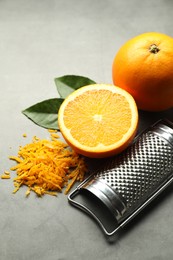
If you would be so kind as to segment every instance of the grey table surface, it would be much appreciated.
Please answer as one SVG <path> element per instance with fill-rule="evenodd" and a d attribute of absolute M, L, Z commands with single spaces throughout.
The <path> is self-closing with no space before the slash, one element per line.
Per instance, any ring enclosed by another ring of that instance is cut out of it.
<path fill-rule="evenodd" d="M 12 165 L 7 156 L 17 154 L 19 146 L 30 142 L 34 135 L 44 138 L 48 138 L 48 132 L 29 121 L 20 111 L 25 108 L 43 100 L 58 96 L 53 78 L 64 75 L 71 74 L 86 76 L 98 82 L 112 83 L 111 70 L 113 58 L 121 45 L 130 38 L 147 31 L 157 31 L 173 36 L 173 1 L 169 0 L 120 0 L 29 0 L 0 0 L 0 110 L 1 114 L 0 157 L 0 167 L 1 173 Z M 0 260 L 35 260 L 90 259 L 123 260 L 128 259 L 139 260 L 168 260 L 173 259 L 173 190 L 172 186 L 127 227 L 121 233 L 115 241 L 110 243 L 105 237 L 99 227 L 86 215 L 68 204 L 67 196 L 62 193 L 57 197 L 47 196 L 39 198 L 33 193 L 26 199 L 25 194 L 25 187 L 21 188 L 16 194 L 12 194 L 13 188 L 13 179 L 8 181 L 0 179 Z M 160 113 L 150 113 L 140 112 L 140 118 L 139 131 L 161 117 L 167 117 L 173 121 L 173 110 Z M 22 133 L 27 133 L 27 138 L 22 137 Z"/>

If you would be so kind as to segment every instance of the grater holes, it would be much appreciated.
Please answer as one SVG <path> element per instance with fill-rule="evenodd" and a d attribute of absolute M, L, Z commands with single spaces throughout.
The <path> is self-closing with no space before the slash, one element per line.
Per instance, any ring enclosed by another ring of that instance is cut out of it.
<path fill-rule="evenodd" d="M 112 161 L 107 169 L 106 166 L 104 170 L 98 177 L 103 179 L 125 199 L 129 207 L 133 206 L 140 202 L 143 198 L 147 197 L 167 176 L 172 169 L 173 171 L 173 156 L 171 148 L 160 138 L 156 135 L 151 132 L 149 132 L 140 137 L 138 142 L 133 146 L 129 148 L 126 152 L 117 157 L 117 160 Z"/>

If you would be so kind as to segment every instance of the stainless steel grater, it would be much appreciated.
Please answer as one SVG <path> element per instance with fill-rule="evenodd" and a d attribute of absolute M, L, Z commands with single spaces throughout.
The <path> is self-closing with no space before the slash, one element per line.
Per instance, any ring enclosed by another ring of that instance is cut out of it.
<path fill-rule="evenodd" d="M 106 235 L 111 236 L 124 226 L 135 216 L 159 194 L 173 181 L 173 123 L 166 120 L 160 120 L 146 130 L 136 138 L 131 146 L 119 155 L 108 160 L 105 164 L 102 169 L 97 171 L 92 174 L 71 193 L 68 198 L 70 203 L 84 210 L 97 220 Z"/>

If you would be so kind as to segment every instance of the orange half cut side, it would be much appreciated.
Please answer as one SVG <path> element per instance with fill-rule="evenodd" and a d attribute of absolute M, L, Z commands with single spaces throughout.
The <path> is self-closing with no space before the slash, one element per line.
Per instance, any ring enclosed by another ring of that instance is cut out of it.
<path fill-rule="evenodd" d="M 77 152 L 88 157 L 92 157 L 99 158 L 111 156 L 119 153 L 126 148 L 133 139 L 136 133 L 138 124 L 138 112 L 136 104 L 133 98 L 129 93 L 122 89 L 113 85 L 103 84 L 95 84 L 91 85 L 85 86 L 75 91 L 66 98 L 59 109 L 58 120 L 59 127 L 62 134 L 67 143 Z"/>

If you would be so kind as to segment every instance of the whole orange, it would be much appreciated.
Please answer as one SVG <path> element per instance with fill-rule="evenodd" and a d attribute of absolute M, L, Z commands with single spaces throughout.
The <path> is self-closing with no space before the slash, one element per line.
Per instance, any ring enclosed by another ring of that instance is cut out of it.
<path fill-rule="evenodd" d="M 112 71 L 113 83 L 129 92 L 134 98 L 136 102 L 139 109 L 150 111 L 159 111 L 168 109 L 173 107 L 173 38 L 164 34 L 159 33 L 155 32 L 149 32 L 137 36 L 131 39 L 124 44 L 120 49 L 116 55 L 114 59 L 112 67 Z"/>

